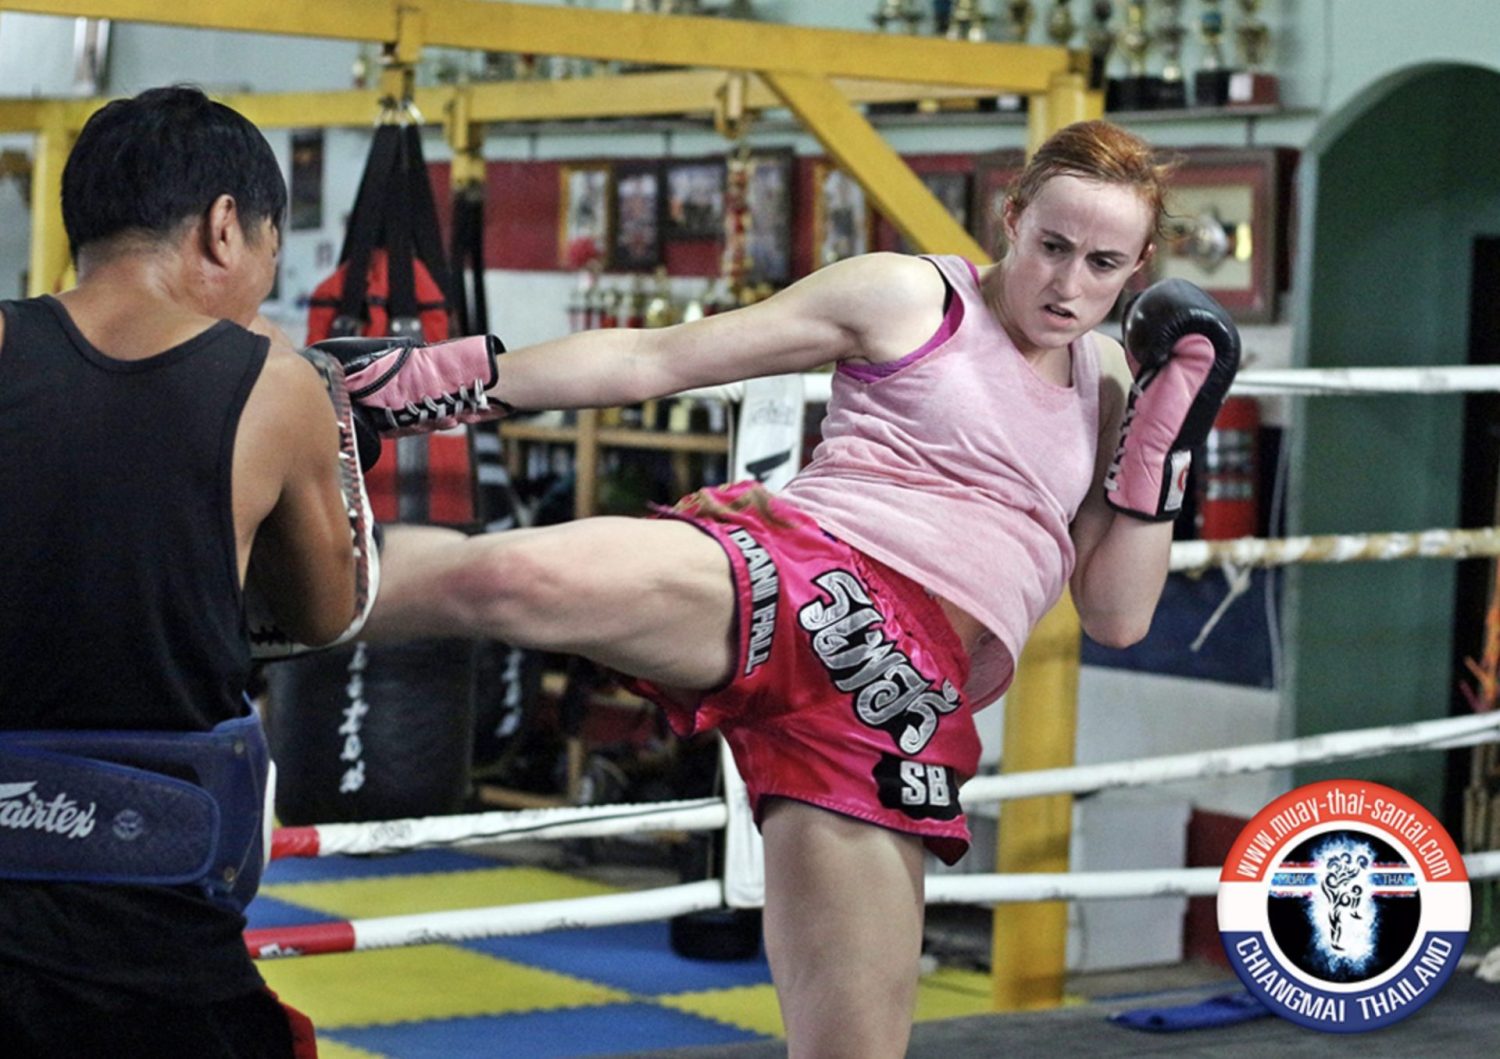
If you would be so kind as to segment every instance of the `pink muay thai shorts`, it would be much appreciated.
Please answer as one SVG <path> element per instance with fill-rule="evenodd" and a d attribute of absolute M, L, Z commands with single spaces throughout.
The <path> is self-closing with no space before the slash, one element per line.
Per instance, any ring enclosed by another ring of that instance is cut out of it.
<path fill-rule="evenodd" d="M 750 482 L 693 493 L 657 516 L 682 519 L 717 540 L 729 558 L 737 599 L 738 661 L 733 679 L 688 705 L 672 701 L 651 683 L 628 678 L 626 685 L 656 703 L 680 736 L 717 728 L 729 742 L 759 822 L 768 798 L 789 798 L 922 838 L 927 848 L 950 865 L 967 850 L 971 837 L 958 800 L 959 785 L 975 773 L 980 749 L 970 707 L 961 692 L 968 675 L 968 658 L 940 606 L 920 585 L 824 532 L 811 518 Z"/>

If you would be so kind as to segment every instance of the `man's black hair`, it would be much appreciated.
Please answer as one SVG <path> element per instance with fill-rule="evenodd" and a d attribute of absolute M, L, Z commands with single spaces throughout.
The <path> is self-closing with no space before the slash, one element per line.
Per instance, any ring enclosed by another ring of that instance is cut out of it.
<path fill-rule="evenodd" d="M 235 110 L 211 100 L 197 87 L 180 85 L 146 90 L 133 98 L 113 101 L 94 114 L 83 128 L 64 168 L 62 195 L 63 219 L 74 258 L 87 245 L 128 233 L 139 233 L 153 239 L 167 236 L 186 220 L 202 216 L 221 194 L 234 197 L 240 224 L 252 240 L 268 217 L 279 230 L 287 199 L 284 180 L 271 148 L 257 128 Z"/>

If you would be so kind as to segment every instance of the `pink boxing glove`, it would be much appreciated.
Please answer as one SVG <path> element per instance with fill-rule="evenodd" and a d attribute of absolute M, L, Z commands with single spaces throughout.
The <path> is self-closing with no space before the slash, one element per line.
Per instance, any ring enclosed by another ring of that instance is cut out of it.
<path fill-rule="evenodd" d="M 1139 295 L 1125 311 L 1124 347 L 1135 377 L 1120 432 L 1117 449 L 1104 481 L 1107 502 L 1118 511 L 1148 521 L 1170 521 L 1181 511 L 1192 450 L 1204 443 L 1240 365 L 1240 335 L 1225 308 L 1189 281 L 1174 278 L 1160 281 Z"/>
<path fill-rule="evenodd" d="M 409 339 L 349 337 L 323 340 L 310 347 L 333 356 L 342 365 L 349 395 L 362 420 L 382 436 L 425 433 L 464 423 L 499 418 L 513 411 L 509 405 L 485 392 L 498 380 L 497 357 L 505 348 L 494 335 L 478 335 L 427 345 Z"/>

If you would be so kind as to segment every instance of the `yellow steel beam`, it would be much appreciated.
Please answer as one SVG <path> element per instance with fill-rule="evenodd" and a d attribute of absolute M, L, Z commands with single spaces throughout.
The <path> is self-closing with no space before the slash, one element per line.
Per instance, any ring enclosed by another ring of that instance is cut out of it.
<path fill-rule="evenodd" d="M 0 132 L 31 132 L 58 125 L 78 130 L 94 111 L 109 101 L 103 97 L 79 100 L 57 99 L 14 99 L 0 100 Z"/>
<path fill-rule="evenodd" d="M 371 90 L 345 92 L 237 94 L 218 96 L 219 100 L 242 114 L 260 128 L 347 127 L 372 126 L 380 114 L 379 92 Z M 427 121 L 441 121 L 442 107 L 452 95 L 451 89 L 443 89 L 428 93 L 417 92 L 417 104 Z"/>
<path fill-rule="evenodd" d="M 36 135 L 31 182 L 31 220 L 30 253 L 27 293 L 31 296 L 56 292 L 68 285 L 65 279 L 70 266 L 68 243 L 62 219 L 61 195 L 63 170 L 76 133 L 76 127 L 71 124 L 63 107 L 56 107 L 42 115 L 42 126 Z"/>
<path fill-rule="evenodd" d="M 484 187 L 486 178 L 486 165 L 482 154 L 483 138 L 483 126 L 473 121 L 472 94 L 466 87 L 456 90 L 445 112 L 445 134 L 452 151 L 450 183 L 453 188 Z"/>
<path fill-rule="evenodd" d="M 719 70 L 679 70 L 573 79 L 475 83 L 464 86 L 472 120 L 481 123 L 712 115 L 716 95 L 729 75 Z M 377 91 L 372 89 L 322 92 L 234 94 L 218 97 L 262 128 L 358 126 L 372 124 L 378 113 Z M 983 89 L 838 78 L 834 83 L 851 102 L 890 102 L 973 97 L 988 94 Z M 79 125 L 104 99 L 71 102 L 43 100 L 0 100 L 0 132 L 33 131 L 41 126 L 43 108 L 65 105 Z M 427 123 L 440 124 L 457 90 L 449 87 L 417 88 L 413 100 Z M 753 111 L 783 106 L 780 98 L 757 78 L 749 79 L 746 106 Z"/>
<path fill-rule="evenodd" d="M 482 123 L 712 115 L 717 94 L 729 76 L 724 71 L 682 70 L 570 79 L 471 83 L 465 86 L 472 120 Z M 224 96 L 223 100 L 263 128 L 307 126 L 349 126 L 370 123 L 376 110 L 374 91 L 347 91 L 316 93 L 264 93 Z M 988 94 L 981 90 L 934 85 L 843 79 L 834 82 L 852 102 L 883 102 L 972 97 Z M 417 88 L 414 102 L 426 121 L 437 123 L 456 92 L 452 87 Z M 782 106 L 780 98 L 757 79 L 750 79 L 745 104 L 752 111 Z M 0 130 L 18 127 L 7 122 L 5 109 L 0 104 Z"/>
<path fill-rule="evenodd" d="M 398 37 L 398 7 L 409 6 L 397 0 L 321 0 L 307 5 L 257 0 L 179 0 L 167 5 L 155 0 L 0 0 L 0 10 L 225 30 L 349 40 L 395 42 Z"/>
<path fill-rule="evenodd" d="M 0 132 L 27 132 L 39 129 L 43 124 L 43 115 L 48 105 L 56 105 L 46 101 L 12 99 L 0 100 Z"/>
<path fill-rule="evenodd" d="M 1086 78 L 1081 73 L 1063 72 L 1054 75 L 1049 83 L 1047 91 L 1031 97 L 1028 110 L 1028 155 L 1033 153 L 1055 131 L 1074 122 L 1099 118 L 1104 115 L 1103 93 L 1088 90 Z"/>
<path fill-rule="evenodd" d="M 817 76 L 777 72 L 762 75 L 771 87 L 838 163 L 863 186 L 875 206 L 923 252 L 958 254 L 984 264 L 988 256 L 867 121 L 831 83 Z"/>
<path fill-rule="evenodd" d="M 424 45 L 750 71 L 775 70 L 891 81 L 921 80 L 1005 92 L 1029 94 L 1046 91 L 1052 74 L 1077 67 L 1067 48 L 1049 46 L 953 41 L 937 38 L 813 28 L 728 19 L 656 15 L 478 0 L 321 0 L 316 4 L 267 3 L 263 0 L 181 0 L 166 6 L 155 0 L 0 0 L 0 9 L 242 31 L 398 44 L 415 40 Z"/>

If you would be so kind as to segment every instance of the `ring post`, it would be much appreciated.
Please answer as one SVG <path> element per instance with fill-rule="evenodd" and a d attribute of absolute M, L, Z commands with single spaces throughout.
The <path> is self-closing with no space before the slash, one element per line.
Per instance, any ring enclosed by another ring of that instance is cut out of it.
<path fill-rule="evenodd" d="M 1073 765 L 1077 722 L 1077 696 L 1081 626 L 1070 597 L 1066 595 L 1038 625 L 1018 663 L 1016 677 L 1004 701 L 1002 771 L 1010 773 Z M 1006 1011 L 1049 1008 L 1061 1005 L 1066 959 L 1067 903 L 1055 901 L 1030 904 L 997 905 L 993 917 L 992 976 L 995 1010 Z M 1010 802 L 999 811 L 996 871 L 1002 874 L 1026 872 L 1066 872 L 1069 868 L 1072 796 L 1057 795 Z"/>

